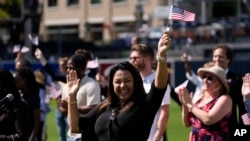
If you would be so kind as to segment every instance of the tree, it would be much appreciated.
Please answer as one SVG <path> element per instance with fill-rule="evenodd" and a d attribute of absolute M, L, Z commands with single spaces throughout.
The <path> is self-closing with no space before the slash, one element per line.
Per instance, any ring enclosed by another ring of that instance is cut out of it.
<path fill-rule="evenodd" d="M 22 15 L 21 0 L 0 0 L 0 20 L 10 20 L 18 18 L 21 18 Z"/>

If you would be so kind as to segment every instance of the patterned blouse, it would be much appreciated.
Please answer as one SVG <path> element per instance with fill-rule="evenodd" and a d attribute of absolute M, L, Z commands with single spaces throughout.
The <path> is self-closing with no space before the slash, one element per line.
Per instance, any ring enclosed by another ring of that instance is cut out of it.
<path fill-rule="evenodd" d="M 189 141 L 228 141 L 228 135 L 229 137 L 228 129 L 228 125 L 229 117 L 231 116 L 231 112 L 229 113 L 225 116 L 219 121 L 211 125 L 206 125 L 198 118 L 192 113 L 190 112 L 188 116 L 190 123 L 191 121 L 192 126 L 192 130 L 190 136 Z M 205 105 L 199 108 L 202 109 L 204 111 L 208 112 L 215 104 L 217 101 L 219 97 L 216 98 L 209 102 Z M 199 104 L 201 101 L 200 100 L 196 102 L 195 106 L 199 105 Z"/>

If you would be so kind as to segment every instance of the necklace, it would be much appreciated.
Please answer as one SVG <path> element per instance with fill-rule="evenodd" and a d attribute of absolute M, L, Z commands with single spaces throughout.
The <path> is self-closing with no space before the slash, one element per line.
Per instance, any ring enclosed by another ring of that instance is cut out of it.
<path fill-rule="evenodd" d="M 110 114 L 109 119 L 113 121 L 114 120 L 115 120 L 119 112 L 119 108 L 111 108 L 111 116 Z"/>

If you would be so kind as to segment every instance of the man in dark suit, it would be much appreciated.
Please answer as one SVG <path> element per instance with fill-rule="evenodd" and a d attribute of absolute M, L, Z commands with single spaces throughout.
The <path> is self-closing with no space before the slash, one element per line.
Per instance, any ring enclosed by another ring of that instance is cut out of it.
<path fill-rule="evenodd" d="M 232 136 L 234 135 L 235 129 L 236 128 L 243 125 L 243 120 L 242 122 L 241 115 L 242 115 L 246 112 L 244 104 L 243 99 L 241 92 L 242 80 L 242 75 L 235 73 L 229 70 L 229 67 L 232 62 L 233 58 L 233 54 L 231 49 L 226 45 L 222 44 L 218 44 L 213 50 L 213 62 L 217 65 L 223 68 L 225 71 L 227 75 L 227 79 L 230 89 L 229 95 L 231 96 L 233 102 L 232 109 L 232 114 L 229 123 L 229 135 Z"/>

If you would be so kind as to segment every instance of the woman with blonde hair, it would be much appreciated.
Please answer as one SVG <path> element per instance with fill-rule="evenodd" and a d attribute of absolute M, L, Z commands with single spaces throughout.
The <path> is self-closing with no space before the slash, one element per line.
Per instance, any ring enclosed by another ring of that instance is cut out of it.
<path fill-rule="evenodd" d="M 179 93 L 178 91 L 180 101 L 182 102 L 182 119 L 184 126 L 188 127 L 193 126 L 190 135 L 190 141 L 227 141 L 229 136 L 228 127 L 229 119 L 231 115 L 232 105 L 232 100 L 228 94 L 229 90 L 229 87 L 226 80 L 226 75 L 224 71 L 220 66 L 214 66 L 209 68 L 198 68 L 198 74 L 202 80 L 203 84 L 202 85 L 201 92 L 202 96 L 196 103 L 192 104 L 192 98 L 188 92 L 187 88 L 180 88 Z"/>

